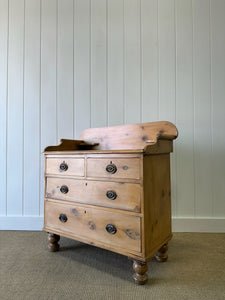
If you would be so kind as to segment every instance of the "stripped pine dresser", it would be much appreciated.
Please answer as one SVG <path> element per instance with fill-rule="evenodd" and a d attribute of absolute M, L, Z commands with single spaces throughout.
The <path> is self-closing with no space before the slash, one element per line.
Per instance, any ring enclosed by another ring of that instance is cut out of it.
<path fill-rule="evenodd" d="M 45 172 L 44 231 L 48 232 L 49 251 L 58 251 L 60 235 L 66 237 L 128 256 L 134 261 L 133 268 L 135 272 L 133 276 L 136 283 L 143 284 L 147 282 L 148 261 L 154 256 L 159 261 L 167 261 L 168 242 L 171 238 L 171 195 L 170 172 L 170 153 L 173 149 L 173 141 L 178 135 L 176 127 L 170 122 L 163 121 L 148 123 L 87 129 L 82 132 L 79 140 L 72 140 L 62 139 L 60 145 L 47 147 L 44 152 Z"/>

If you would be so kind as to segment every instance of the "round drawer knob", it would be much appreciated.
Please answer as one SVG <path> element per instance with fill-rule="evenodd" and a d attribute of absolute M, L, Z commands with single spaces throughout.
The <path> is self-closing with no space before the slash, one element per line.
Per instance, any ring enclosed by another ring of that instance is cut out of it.
<path fill-rule="evenodd" d="M 108 164 L 106 167 L 106 171 L 111 174 L 112 174 L 116 173 L 117 169 L 116 165 L 111 163 L 112 164 Z"/>
<path fill-rule="evenodd" d="M 114 200 L 118 197 L 117 196 L 116 192 L 112 190 L 108 190 L 106 194 L 106 195 L 110 200 Z"/>
<path fill-rule="evenodd" d="M 67 222 L 67 218 L 66 214 L 60 214 L 59 219 L 59 220 L 63 223 Z"/>
<path fill-rule="evenodd" d="M 60 164 L 60 170 L 63 171 L 67 171 L 68 167 L 68 165 L 64 162 Z"/>
<path fill-rule="evenodd" d="M 64 194 L 68 193 L 69 190 L 67 186 L 66 185 L 62 185 L 60 189 L 60 192 Z"/>
<path fill-rule="evenodd" d="M 112 224 L 107 224 L 106 227 L 106 231 L 111 234 L 115 234 L 117 231 L 116 227 Z"/>

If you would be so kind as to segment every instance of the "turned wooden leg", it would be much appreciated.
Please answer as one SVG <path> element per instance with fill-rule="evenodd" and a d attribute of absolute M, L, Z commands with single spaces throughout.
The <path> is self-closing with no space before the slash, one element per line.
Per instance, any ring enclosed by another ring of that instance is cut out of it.
<path fill-rule="evenodd" d="M 59 250 L 59 246 L 58 241 L 60 240 L 60 236 L 55 234 L 49 233 L 48 234 L 48 239 L 49 243 L 48 248 L 50 252 L 54 252 Z"/>
<path fill-rule="evenodd" d="M 146 273 L 148 269 L 148 264 L 147 262 L 143 262 L 134 260 L 133 264 L 133 268 L 135 272 L 133 275 L 133 280 L 134 278 L 135 283 L 142 285 L 146 283 L 148 281 L 148 277 Z"/>
<path fill-rule="evenodd" d="M 168 257 L 167 253 L 168 247 L 168 243 L 165 244 L 156 252 L 155 257 L 158 262 L 163 262 L 167 261 Z"/>

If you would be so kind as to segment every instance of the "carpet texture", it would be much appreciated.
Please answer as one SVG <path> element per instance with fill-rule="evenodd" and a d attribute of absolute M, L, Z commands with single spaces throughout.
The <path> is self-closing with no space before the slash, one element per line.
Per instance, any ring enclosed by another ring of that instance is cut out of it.
<path fill-rule="evenodd" d="M 149 262 L 148 283 L 143 286 L 134 285 L 132 277 L 132 261 L 121 255 L 61 237 L 60 244 L 61 248 L 59 252 L 50 253 L 47 249 L 47 234 L 42 232 L 1 231 L 0 236 L 0 299 L 4 300 L 17 299 L 15 300 L 34 299 L 96 299 L 100 300 L 139 299 L 175 299 L 179 300 L 186 299 L 194 299 L 225 300 L 225 234 L 175 233 L 169 245 L 169 260 L 165 263 L 158 263 L 153 259 Z"/>

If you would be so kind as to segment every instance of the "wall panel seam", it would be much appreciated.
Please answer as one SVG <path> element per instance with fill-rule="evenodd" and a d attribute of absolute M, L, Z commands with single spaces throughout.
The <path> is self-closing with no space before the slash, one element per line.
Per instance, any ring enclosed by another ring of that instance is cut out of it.
<path fill-rule="evenodd" d="M 7 193 L 8 189 L 7 190 L 8 182 L 8 171 L 7 173 L 8 167 L 8 131 L 8 91 L 9 67 L 9 16 L 9 10 L 10 8 L 9 3 L 10 5 L 9 0 L 8 1 L 8 11 L 7 33 L 7 72 L 6 77 L 7 75 L 6 88 L 6 142 L 6 168 L 5 172 L 6 180 L 6 200 L 5 198 L 6 204 L 5 202 L 6 210 L 6 217 L 7 215 L 7 207 L 8 209 L 7 203 L 8 197 Z"/>
<path fill-rule="evenodd" d="M 24 95 L 25 77 L 25 40 L 25 35 L 26 17 L 26 0 L 24 0 L 24 16 L 23 33 L 23 92 L 22 90 L 23 95 L 23 99 L 22 116 L 22 126 L 23 130 L 22 141 L 22 166 L 23 166 L 21 171 L 22 173 L 22 215 L 24 215 L 24 161 L 25 163 L 24 154 L 25 149 L 24 144 L 24 129 L 25 131 L 24 124 L 24 109 L 25 111 L 24 104 Z"/>
<path fill-rule="evenodd" d="M 211 111 L 210 118 L 210 127 L 211 145 L 210 144 L 211 152 L 211 160 L 210 164 L 211 166 L 211 170 L 213 170 L 213 154 L 214 146 L 213 148 L 214 143 L 213 130 L 213 107 L 212 84 L 212 4 L 211 0 L 209 0 L 209 31 L 210 39 L 209 37 L 210 45 L 210 113 Z M 211 184 L 212 198 L 211 203 L 212 201 L 211 211 L 213 217 L 214 215 L 214 185 L 212 179 L 212 174 L 211 177 Z"/>
<path fill-rule="evenodd" d="M 142 48 L 142 0 L 140 0 L 140 122 L 142 122 L 143 114 L 143 110 L 142 112 L 143 106 L 143 99 L 142 94 L 143 82 L 142 78 L 143 80 L 143 72 L 142 74 L 143 70 L 142 65 L 143 61 Z"/>
<path fill-rule="evenodd" d="M 41 77 L 42 71 L 41 67 L 42 53 L 42 0 L 40 0 L 40 38 L 39 36 L 40 42 L 40 55 L 39 60 L 40 58 L 39 73 L 39 81 L 40 79 L 39 86 L 39 217 L 41 214 L 41 183 L 41 177 L 42 179 L 41 172 L 41 157 L 42 159 L 41 152 L 42 152 L 41 145 L 41 110 L 42 108 L 41 103 L 42 99 L 42 95 L 41 90 L 42 92 Z"/>

